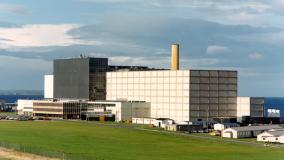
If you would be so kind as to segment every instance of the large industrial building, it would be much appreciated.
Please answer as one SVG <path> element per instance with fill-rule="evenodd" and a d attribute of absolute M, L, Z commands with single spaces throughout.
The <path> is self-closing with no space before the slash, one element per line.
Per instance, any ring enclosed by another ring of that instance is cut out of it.
<path fill-rule="evenodd" d="M 226 71 L 190 70 L 172 70 L 170 71 L 145 71 L 123 72 L 107 72 L 107 100 L 117 100 L 142 101 L 151 102 L 151 117 L 158 118 L 169 118 L 180 121 L 212 120 L 218 118 L 236 118 L 237 106 L 236 107 L 237 89 L 237 71 Z"/>
<path fill-rule="evenodd" d="M 151 117 L 156 118 L 169 118 L 178 121 L 216 120 L 236 118 L 237 112 L 237 71 L 204 70 L 179 70 L 179 46 L 175 44 L 172 47 L 172 65 L 171 70 L 138 71 L 120 72 L 107 72 L 107 100 L 117 100 L 142 101 L 151 102 Z"/>
<path fill-rule="evenodd" d="M 61 59 L 54 60 L 54 98 L 67 99 L 74 99 L 97 100 L 105 100 L 106 94 L 106 73 L 108 66 L 108 58 L 93 58 L 85 57 L 87 58 L 81 57 L 83 58 Z"/>
<path fill-rule="evenodd" d="M 179 70 L 179 44 L 172 44 L 172 51 L 171 70 L 134 66 L 108 66 L 108 58 L 94 58 L 86 57 L 66 59 L 60 59 L 54 60 L 54 75 L 45 76 L 46 87 L 45 98 L 49 99 L 53 98 L 57 100 L 88 100 L 97 102 L 101 100 L 112 101 L 127 101 L 132 102 L 136 101 L 148 103 L 150 107 L 150 118 L 169 118 L 178 122 L 185 121 L 204 121 L 235 122 L 237 117 L 237 76 L 237 71 L 227 70 Z M 35 104 L 34 112 L 38 115 L 43 107 Z M 53 82 L 53 89 L 49 88 Z"/>

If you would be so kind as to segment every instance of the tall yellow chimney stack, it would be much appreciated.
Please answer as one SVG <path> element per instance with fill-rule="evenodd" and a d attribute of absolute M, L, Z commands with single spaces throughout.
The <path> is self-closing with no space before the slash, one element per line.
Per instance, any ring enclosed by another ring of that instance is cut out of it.
<path fill-rule="evenodd" d="M 171 70 L 179 70 L 179 44 L 172 44 L 171 47 L 172 51 L 171 64 Z"/>

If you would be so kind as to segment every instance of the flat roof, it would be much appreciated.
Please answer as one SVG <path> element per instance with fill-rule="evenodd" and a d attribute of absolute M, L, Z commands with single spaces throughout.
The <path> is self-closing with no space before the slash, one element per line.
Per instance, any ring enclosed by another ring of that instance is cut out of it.
<path fill-rule="evenodd" d="M 236 131 L 249 131 L 258 130 L 262 130 L 277 129 L 283 129 L 281 126 L 277 125 L 264 125 L 260 126 L 253 126 L 237 127 L 233 127 L 229 128 L 232 129 Z"/>
<path fill-rule="evenodd" d="M 275 131 L 269 131 L 265 132 L 268 133 L 272 135 L 277 137 L 282 136 L 284 136 L 284 130 L 277 130 Z"/>

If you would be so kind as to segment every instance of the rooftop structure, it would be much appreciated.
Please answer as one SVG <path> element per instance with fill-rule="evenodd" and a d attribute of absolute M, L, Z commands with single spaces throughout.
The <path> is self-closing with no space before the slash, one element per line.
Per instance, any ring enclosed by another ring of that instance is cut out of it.
<path fill-rule="evenodd" d="M 117 66 L 109 65 L 108 68 L 108 72 L 115 71 L 141 71 L 156 70 L 164 70 L 166 69 L 161 69 L 153 68 L 145 66 Z"/>

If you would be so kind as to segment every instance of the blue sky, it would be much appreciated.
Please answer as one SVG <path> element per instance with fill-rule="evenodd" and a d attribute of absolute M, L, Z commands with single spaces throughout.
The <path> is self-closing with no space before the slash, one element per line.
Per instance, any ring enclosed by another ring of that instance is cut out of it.
<path fill-rule="evenodd" d="M 77 57 L 81 54 L 99 57 L 110 57 L 110 64 L 117 65 L 145 65 L 162 68 L 169 68 L 170 63 L 170 43 L 181 43 L 181 69 L 231 69 L 239 71 L 239 96 L 284 96 L 284 62 L 284 0 L 142 0 L 39 0 L 0 0 L 0 65 L 1 71 L 0 90 L 21 89 L 43 89 L 43 74 L 52 74 L 52 60 L 56 58 L 64 58 Z"/>

